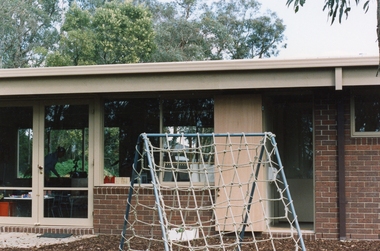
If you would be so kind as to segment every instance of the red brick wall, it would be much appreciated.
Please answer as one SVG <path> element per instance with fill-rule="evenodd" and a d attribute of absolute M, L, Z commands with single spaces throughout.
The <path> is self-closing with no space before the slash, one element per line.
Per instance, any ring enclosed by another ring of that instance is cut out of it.
<path fill-rule="evenodd" d="M 351 137 L 350 120 L 350 105 L 348 94 L 345 99 L 345 169 L 346 209 L 346 237 L 349 239 L 380 239 L 380 202 L 380 139 L 376 138 Z M 315 126 L 315 210 L 316 214 L 315 227 L 317 238 L 339 238 L 339 220 L 337 146 L 336 100 L 334 96 L 323 93 L 315 97 L 315 108 L 314 112 Z"/>
<path fill-rule="evenodd" d="M 351 239 L 380 239 L 380 140 L 377 138 L 351 138 L 347 137 L 345 150 L 346 152 L 346 185 L 347 207 L 347 233 Z"/>
<path fill-rule="evenodd" d="M 126 210 L 126 204 L 130 187 L 124 187 L 111 186 L 107 187 L 94 187 L 94 232 L 100 234 L 120 234 L 123 228 L 124 221 L 123 221 Z M 136 211 L 138 212 L 138 220 L 150 223 L 147 225 L 136 224 L 134 227 L 139 235 L 148 236 L 152 234 L 158 237 L 161 233 L 161 229 L 158 221 L 158 217 L 155 209 L 151 209 L 155 206 L 155 198 L 152 188 L 147 189 L 141 188 L 137 192 L 139 203 L 145 205 L 145 207 L 138 206 Z M 181 207 L 186 218 L 186 224 L 195 224 L 198 222 L 197 215 L 192 208 L 196 207 L 192 200 L 192 196 L 187 190 L 181 191 L 175 191 L 172 189 L 166 191 L 162 191 L 163 198 L 168 207 L 166 214 L 169 221 L 175 224 L 180 224 L 181 218 L 177 211 L 171 211 L 169 207 L 176 208 Z M 210 196 L 206 193 L 200 191 L 195 193 L 197 200 L 197 207 L 208 207 L 210 204 Z M 206 210 L 198 213 L 203 224 L 212 218 L 212 210 Z M 135 221 L 134 211 L 130 211 L 129 218 L 130 223 Z M 132 204 L 135 205 L 136 197 L 132 197 Z M 175 194 L 179 194 L 180 200 L 176 199 Z M 150 225 L 156 225 L 151 230 Z M 191 209 L 186 210 L 187 207 Z"/>
<path fill-rule="evenodd" d="M 129 187 L 122 187 L 111 186 L 107 187 L 94 187 L 94 232 L 98 234 L 106 234 L 119 235 L 123 228 L 125 211 L 126 207 L 126 203 L 128 196 L 129 191 Z"/>
<path fill-rule="evenodd" d="M 336 141 L 337 137 L 336 128 L 336 106 L 333 98 L 322 94 L 321 96 L 315 98 L 314 117 L 315 143 L 315 222 L 316 238 L 339 238 L 338 211 L 338 184 L 337 151 L 337 146 Z"/>

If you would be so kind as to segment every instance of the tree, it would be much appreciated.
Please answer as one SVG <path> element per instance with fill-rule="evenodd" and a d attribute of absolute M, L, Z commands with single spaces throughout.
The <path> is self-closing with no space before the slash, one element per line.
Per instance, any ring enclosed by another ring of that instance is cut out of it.
<path fill-rule="evenodd" d="M 152 57 L 152 61 L 182 61 L 201 60 L 234 59 L 250 58 L 259 57 L 269 57 L 273 55 L 277 55 L 281 46 L 285 46 L 283 33 L 285 29 L 281 19 L 277 18 L 274 12 L 266 15 L 260 15 L 259 10 L 260 4 L 255 0 L 241 0 L 237 1 L 227 0 L 222 0 L 209 4 L 200 0 L 178 0 L 166 3 L 162 3 L 155 0 L 149 0 L 142 3 L 153 12 L 153 18 L 156 35 L 156 39 L 157 49 Z M 134 4 L 140 4 L 140 1 L 135 0 Z"/>
<path fill-rule="evenodd" d="M 93 17 L 93 27 L 96 37 L 96 47 L 97 63 L 104 64 L 127 63 L 147 62 L 154 48 L 154 33 L 150 15 L 146 9 L 128 4 L 117 4 L 113 2 L 106 5 L 102 8 L 97 9 Z"/>
<path fill-rule="evenodd" d="M 279 48 L 285 46 L 283 33 L 285 28 L 281 20 L 273 13 L 262 15 L 258 12 L 260 4 L 255 0 L 222 0 L 211 4 L 204 0 L 175 0 L 171 2 L 160 2 L 156 0 L 131 0 L 131 2 L 123 0 L 1 0 L 0 5 L 0 34 L 2 38 L 0 42 L 0 67 L 12 68 L 36 66 L 59 66 L 126 63 L 230 59 L 270 57 L 279 53 Z M 62 15 L 64 22 L 60 23 Z"/>
<path fill-rule="evenodd" d="M 204 33 L 212 45 L 213 55 L 214 59 L 228 58 L 235 59 L 252 58 L 257 57 L 261 58 L 279 54 L 278 45 L 287 46 L 282 44 L 284 37 L 285 26 L 275 13 L 269 12 L 263 16 L 258 16 L 260 5 L 257 1 L 245 0 L 232 1 L 222 0 L 212 4 L 210 8 L 202 15 L 203 24 L 205 24 Z"/>
<path fill-rule="evenodd" d="M 44 61 L 46 53 L 57 40 L 58 34 L 56 27 L 60 20 L 59 0 L 2 0 L 0 3 L 0 34 L 1 38 L 0 43 L 0 68 L 16 68 L 36 66 L 40 66 Z"/>
<path fill-rule="evenodd" d="M 64 23 L 62 26 L 60 40 L 57 48 L 48 55 L 47 62 L 47 66 L 72 65 L 111 64 L 147 62 L 154 48 L 154 34 L 151 19 L 148 11 L 141 7 L 134 6 L 128 3 L 111 2 L 106 4 L 102 7 L 98 8 L 92 13 L 87 10 L 82 10 L 75 2 L 70 8 L 66 14 Z"/>
<path fill-rule="evenodd" d="M 151 61 L 158 62 L 183 61 L 203 60 L 207 59 L 207 55 L 209 49 L 206 45 L 206 41 L 201 31 L 201 25 L 197 15 L 193 15 L 197 4 L 197 0 L 179 0 L 175 2 L 170 2 L 164 3 L 154 0 L 148 0 L 146 1 L 134 1 L 134 5 L 142 5 L 148 8 L 152 14 L 152 18 L 154 25 L 154 29 L 156 34 L 155 41 L 157 48 L 152 56 Z"/>
<path fill-rule="evenodd" d="M 68 5 L 71 6 L 74 4 L 78 5 L 80 8 L 80 9 L 89 11 L 92 13 L 98 8 L 104 6 L 104 4 L 107 2 L 111 2 L 108 0 L 66 0 Z M 122 2 L 122 0 L 117 1 L 120 2 Z"/>
<path fill-rule="evenodd" d="M 94 51 L 95 49 L 93 41 L 95 41 L 96 37 L 91 27 L 91 14 L 87 11 L 82 11 L 75 3 L 67 12 L 65 16 L 65 21 L 61 28 L 60 40 L 58 49 L 54 51 L 47 56 L 47 66 L 58 66 L 81 65 L 91 65 L 96 64 L 95 61 Z"/>
<path fill-rule="evenodd" d="M 328 10 L 328 15 L 331 19 L 332 25 L 336 19 L 337 17 L 340 24 L 344 15 L 347 18 L 351 9 L 351 2 L 348 0 L 325 0 L 325 4 L 323 10 Z M 380 56 L 380 0 L 376 0 L 377 8 L 377 37 L 379 52 Z M 293 9 L 294 7 L 295 12 L 298 12 L 300 7 L 301 7 L 305 4 L 306 0 L 287 0 L 286 4 L 289 6 L 293 4 Z M 355 0 L 356 5 L 364 2 L 363 7 L 363 11 L 367 12 L 369 8 L 370 0 Z M 377 76 L 380 70 L 380 58 L 379 60 L 379 65 L 376 76 Z"/>

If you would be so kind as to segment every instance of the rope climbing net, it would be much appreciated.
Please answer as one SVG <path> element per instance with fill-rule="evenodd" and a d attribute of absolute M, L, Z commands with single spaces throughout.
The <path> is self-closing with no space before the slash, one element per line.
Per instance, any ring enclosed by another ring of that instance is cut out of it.
<path fill-rule="evenodd" d="M 126 250 L 276 250 L 281 243 L 287 242 L 294 246 L 294 250 L 306 250 L 304 244 L 275 139 L 273 133 L 244 134 L 227 134 L 141 134 L 138 140 L 123 228 L 119 250 Z M 279 235 L 275 230 L 274 226 L 279 224 L 288 228 Z"/>

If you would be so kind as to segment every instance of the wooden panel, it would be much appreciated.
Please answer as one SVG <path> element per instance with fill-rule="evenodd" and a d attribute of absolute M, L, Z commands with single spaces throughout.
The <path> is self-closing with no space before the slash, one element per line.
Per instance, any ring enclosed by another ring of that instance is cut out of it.
<path fill-rule="evenodd" d="M 215 133 L 223 133 L 230 132 L 228 133 L 255 132 L 262 132 L 262 101 L 260 95 L 233 95 L 229 96 L 219 96 L 215 97 L 214 114 L 215 119 L 214 128 Z"/>
<path fill-rule="evenodd" d="M 225 231 L 233 231 L 234 227 L 233 222 L 240 223 L 242 219 L 243 212 L 242 201 L 247 200 L 246 196 L 250 191 L 246 190 L 252 188 L 247 186 L 239 187 L 238 183 L 243 184 L 252 180 L 254 166 L 250 165 L 250 162 L 256 154 L 255 149 L 246 150 L 241 151 L 239 148 L 244 149 L 244 144 L 239 144 L 240 138 L 231 139 L 233 144 L 225 149 L 221 149 L 225 146 L 217 147 L 218 155 L 218 160 L 224 159 L 221 167 L 223 178 L 216 171 L 215 180 L 215 185 L 220 185 L 222 181 L 226 185 L 217 192 L 217 202 L 216 217 L 221 225 L 221 229 Z M 216 133 L 245 133 L 262 132 L 262 103 L 260 95 L 240 95 L 238 96 L 220 96 L 215 98 L 214 112 L 215 120 L 214 128 Z M 263 208 L 260 204 L 256 204 L 251 210 L 250 217 L 252 222 L 263 218 Z M 246 231 L 265 231 L 265 222 L 254 223 L 252 228 L 247 227 Z M 261 194 L 266 194 L 266 188 L 262 182 L 256 186 L 254 201 L 258 200 L 258 189 Z M 248 139 L 248 143 L 258 143 L 260 138 L 252 138 Z M 217 143 L 222 143 L 226 140 L 222 138 L 217 138 Z M 232 204 L 232 208 L 226 208 L 228 200 Z M 264 177 L 263 172 L 260 172 L 259 177 Z M 234 168 L 235 165 L 239 165 L 239 168 Z M 230 152 L 226 156 L 224 152 Z M 230 184 L 236 185 L 232 188 Z"/>

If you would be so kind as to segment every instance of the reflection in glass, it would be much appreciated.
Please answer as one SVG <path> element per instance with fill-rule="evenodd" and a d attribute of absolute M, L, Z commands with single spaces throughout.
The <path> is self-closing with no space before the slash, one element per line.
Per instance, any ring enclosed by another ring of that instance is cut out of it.
<path fill-rule="evenodd" d="M 214 133 L 214 104 L 213 99 L 174 99 L 172 100 L 163 100 L 163 113 L 164 133 L 174 134 L 203 133 Z M 203 142 L 197 142 L 197 137 L 187 137 L 179 139 L 178 137 L 171 137 L 167 145 L 162 146 L 164 147 L 174 149 L 189 149 L 185 157 L 183 153 L 171 156 L 171 159 L 175 161 L 177 169 L 187 168 L 188 166 L 200 168 L 199 157 L 197 154 L 191 154 L 192 150 L 191 149 L 199 146 L 200 145 L 204 146 L 209 144 L 212 139 L 208 137 L 203 137 L 199 139 Z M 190 177 L 187 173 L 179 172 L 175 174 L 178 181 L 189 181 Z M 173 172 L 165 172 L 163 175 L 163 181 L 174 181 Z M 169 157 L 170 156 L 163 156 L 164 166 Z M 208 165 L 212 164 L 213 160 L 210 158 Z M 207 153 L 207 149 L 203 149 L 203 153 Z"/>
<path fill-rule="evenodd" d="M 355 132 L 380 132 L 380 100 L 379 96 L 371 95 L 357 95 L 354 99 L 355 105 L 354 103 L 355 109 Z"/>
<path fill-rule="evenodd" d="M 161 100 L 157 99 L 140 99 L 118 100 L 107 100 L 104 104 L 104 177 L 105 183 L 112 182 L 109 177 L 131 177 L 132 173 L 132 166 L 135 152 L 135 148 L 138 137 L 141 133 L 155 133 L 160 132 L 160 101 L 162 110 L 163 132 L 174 133 L 208 133 L 213 132 L 214 114 L 213 115 L 214 105 L 213 99 L 165 99 Z M 151 180 L 149 171 L 143 174 L 143 183 L 149 183 Z M 188 139 L 187 143 L 191 145 L 196 143 L 193 139 Z M 170 144 L 177 144 L 176 138 Z M 160 144 L 157 140 L 156 144 Z"/>
<path fill-rule="evenodd" d="M 8 187 L 31 187 L 31 180 L 32 174 L 31 170 L 32 164 L 32 146 L 33 136 L 32 125 L 33 111 L 32 107 L 0 107 L 0 185 Z"/>
<path fill-rule="evenodd" d="M 44 181 L 45 187 L 87 187 L 88 157 L 88 105 L 53 105 L 45 107 L 45 161 L 44 165 L 45 169 Z M 75 179 L 85 179 L 81 182 Z"/>
<path fill-rule="evenodd" d="M 31 217 L 32 211 L 32 197 L 31 190 L 5 190 L 3 194 L 3 198 L 0 202 L 0 216 L 7 217 Z"/>
<path fill-rule="evenodd" d="M 275 104 L 274 125 L 273 131 L 276 135 L 278 144 L 285 170 L 286 177 L 289 179 L 313 179 L 313 128 L 312 105 L 308 98 L 303 99 L 295 97 L 290 98 L 288 97 L 282 99 L 278 97 Z"/>
<path fill-rule="evenodd" d="M 130 99 L 128 100 L 109 100 L 104 103 L 104 170 L 105 182 L 108 177 L 114 176 L 119 177 L 131 177 L 132 173 L 132 165 L 134 157 L 136 143 L 139 135 L 145 132 L 159 132 L 159 99 Z"/>
<path fill-rule="evenodd" d="M 63 191 L 58 190 L 50 191 L 47 190 L 43 193 L 45 194 L 44 199 L 45 200 L 44 207 L 44 217 L 55 218 L 87 218 L 88 214 L 88 195 L 87 191 L 78 191 L 74 190 L 70 191 L 65 190 Z"/>

